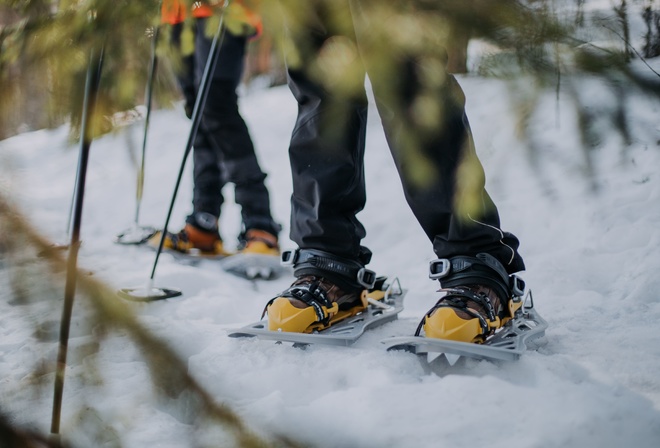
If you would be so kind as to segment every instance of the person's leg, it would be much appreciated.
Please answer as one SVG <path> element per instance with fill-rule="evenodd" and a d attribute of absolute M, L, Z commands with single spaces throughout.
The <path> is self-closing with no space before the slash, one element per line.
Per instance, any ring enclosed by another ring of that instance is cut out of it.
<path fill-rule="evenodd" d="M 410 207 L 424 231 L 432 242 L 434 251 L 441 258 L 449 258 L 459 255 L 475 255 L 482 252 L 492 254 L 511 274 L 524 269 L 524 264 L 517 250 L 519 243 L 515 236 L 501 230 L 498 210 L 485 189 L 485 177 L 482 166 L 475 152 L 467 118 L 460 107 L 447 107 L 444 112 L 444 124 L 438 126 L 438 132 L 428 133 L 423 140 L 415 141 L 416 149 L 401 147 L 400 141 L 411 141 L 403 136 L 415 127 L 413 123 L 402 124 L 384 114 L 383 122 L 388 142 L 401 178 L 405 196 Z M 427 166 L 428 171 L 419 178 L 419 165 Z M 377 103 L 381 109 L 390 107 L 382 102 L 376 92 Z M 460 89 L 454 79 L 450 78 L 451 88 Z M 379 91 L 378 82 L 374 82 L 374 91 Z"/>
<path fill-rule="evenodd" d="M 315 20 L 316 26 L 305 24 L 306 28 L 291 38 L 299 49 L 301 59 L 297 67 L 288 67 L 289 86 L 299 105 L 298 115 L 292 135 L 289 151 L 293 180 L 291 227 L 291 239 L 302 248 L 323 250 L 350 259 L 358 259 L 361 251 L 360 243 L 365 234 L 364 228 L 355 216 L 364 208 L 366 198 L 363 164 L 367 115 L 367 99 L 363 88 L 364 80 L 364 71 L 354 71 L 347 75 L 355 78 L 361 88 L 348 96 L 327 89 L 310 74 L 316 62 L 315 58 L 322 47 L 333 41 L 345 40 L 349 42 L 354 40 L 352 36 L 328 23 L 323 23 L 325 2 L 316 1 L 317 10 Z"/>
<path fill-rule="evenodd" d="M 222 174 L 218 152 L 209 141 L 207 133 L 199 131 L 194 143 L 193 154 L 193 211 L 188 217 L 186 222 L 206 230 L 217 230 L 217 224 L 224 201 L 222 191 L 225 181 Z M 208 229 L 203 220 L 210 221 L 212 216 L 215 228 Z"/>
<path fill-rule="evenodd" d="M 239 111 L 236 91 L 242 76 L 245 52 L 246 38 L 234 36 L 230 32 L 225 32 L 219 52 L 216 68 L 212 75 L 211 82 L 200 128 L 205 135 L 211 149 L 216 153 L 222 167 L 226 181 L 235 183 L 236 201 L 241 207 L 243 223 L 245 230 L 257 229 L 267 231 L 275 237 L 279 231 L 279 225 L 275 223 L 271 215 L 269 193 L 264 183 L 265 175 L 259 165 L 248 129 Z M 196 72 L 197 80 L 199 84 L 211 47 L 212 41 L 204 32 L 207 21 L 199 18 L 195 54 L 197 67 Z"/>
<path fill-rule="evenodd" d="M 445 51 L 436 51 L 437 45 L 403 46 L 387 33 L 379 33 L 369 25 L 370 7 L 377 3 L 369 0 L 353 0 L 351 4 L 356 18 L 357 41 L 370 78 L 386 136 L 398 170 L 408 204 L 428 237 L 438 258 L 431 266 L 431 277 L 440 280 L 442 287 L 453 289 L 427 314 L 433 325 L 425 327 L 427 336 L 446 338 L 448 334 L 461 333 L 454 338 L 471 342 L 480 341 L 501 325 L 509 314 L 509 300 L 520 292 L 518 278 L 508 276 L 525 268 L 518 250 L 519 242 L 515 236 L 501 230 L 498 210 L 485 189 L 485 174 L 477 157 L 464 107 L 464 95 L 455 78 L 443 70 L 446 57 Z M 432 4 L 429 11 L 409 11 L 410 4 L 400 14 L 412 13 L 411 18 L 436 13 Z"/>
<path fill-rule="evenodd" d="M 301 332 L 327 327 L 365 309 L 366 302 L 362 291 L 373 285 L 375 275 L 364 268 L 372 254 L 360 244 L 366 231 L 355 215 L 364 208 L 366 197 L 363 165 L 368 101 L 364 89 L 364 72 L 360 64 L 352 70 L 336 74 L 355 88 L 349 93 L 328 89 L 318 80 L 318 53 L 334 45 L 352 45 L 354 38 L 350 21 L 325 21 L 333 16 L 332 8 L 343 8 L 348 11 L 346 1 L 311 0 L 303 3 L 293 0 L 282 0 L 282 7 L 296 10 L 297 14 L 286 14 L 297 61 L 287 60 L 289 86 L 298 103 L 299 109 L 289 148 L 293 185 L 291 204 L 291 239 L 298 244 L 299 250 L 282 255 L 292 266 L 297 280 L 267 305 L 269 329 Z"/>
<path fill-rule="evenodd" d="M 382 41 L 388 37 L 374 35 L 373 29 L 369 28 L 363 7 L 370 3 L 358 0 L 352 2 L 356 17 L 358 42 L 371 82 L 388 143 L 398 169 L 407 201 L 424 231 L 432 242 L 435 253 L 442 258 L 486 252 L 498 259 L 511 274 L 525 268 L 517 249 L 519 244 L 516 237 L 501 230 L 497 208 L 486 191 L 484 171 L 475 151 L 470 129 L 464 108 L 464 94 L 454 77 L 442 71 L 446 56 L 442 50 L 435 54 L 392 51 L 398 43 Z M 434 67 L 436 79 L 425 83 L 424 72 Z M 433 102 L 432 107 L 422 108 L 425 103 Z"/>
<path fill-rule="evenodd" d="M 193 149 L 193 210 L 186 218 L 186 225 L 179 233 L 168 233 L 164 243 L 164 247 L 186 253 L 196 250 L 206 254 L 216 255 L 225 253 L 218 229 L 218 220 L 223 199 L 221 191 L 223 185 L 217 152 L 211 146 L 204 129 L 200 128 L 195 138 Z M 180 64 L 175 64 L 177 80 L 185 101 L 184 108 L 189 119 L 197 96 L 196 73 L 199 63 L 193 55 L 181 55 Z M 180 23 L 173 26 L 171 35 L 173 47 L 180 51 L 181 41 L 181 35 L 184 25 Z M 198 32 L 194 27 L 193 32 Z"/>

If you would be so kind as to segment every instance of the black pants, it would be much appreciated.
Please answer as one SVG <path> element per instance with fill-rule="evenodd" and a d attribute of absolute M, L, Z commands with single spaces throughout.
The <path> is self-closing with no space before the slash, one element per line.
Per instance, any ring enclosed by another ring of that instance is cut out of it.
<path fill-rule="evenodd" d="M 261 229 L 277 235 L 280 226 L 273 221 L 271 214 L 269 194 L 264 182 L 266 175 L 260 168 L 248 129 L 239 111 L 236 90 L 241 80 L 247 39 L 225 32 L 215 70 L 211 75 L 209 91 L 193 150 L 194 168 L 193 212 L 186 221 L 195 224 L 194 213 L 205 212 L 219 218 L 224 198 L 221 190 L 228 181 L 235 185 L 235 202 L 240 205 L 244 230 Z M 178 77 L 179 83 L 186 98 L 187 109 L 192 109 L 213 41 L 205 34 L 206 19 L 197 19 L 195 25 L 195 51 L 193 55 L 184 59 L 183 71 Z M 179 42 L 182 25 L 176 25 L 173 31 L 173 41 Z"/>
<path fill-rule="evenodd" d="M 301 248 L 318 249 L 357 261 L 365 229 L 355 216 L 365 205 L 366 197 L 363 165 L 367 116 L 367 100 L 364 88 L 365 74 L 369 76 L 388 144 L 398 170 L 408 204 L 433 245 L 434 252 L 441 258 L 485 252 L 497 257 L 510 274 L 524 269 L 524 263 L 517 251 L 519 243 L 515 236 L 501 230 L 497 209 L 484 188 L 485 177 L 475 152 L 467 118 L 464 111 L 464 96 L 456 80 L 446 73 L 441 73 L 443 82 L 428 88 L 420 82 L 420 55 L 384 51 L 371 45 L 384 36 L 372 36 L 360 1 L 310 0 L 315 12 L 315 20 L 289 28 L 300 63 L 289 67 L 289 85 L 299 104 L 299 112 L 289 148 L 293 180 L 291 237 Z M 349 55 L 352 47 L 360 56 L 346 68 L 342 63 L 325 67 L 326 80 L 337 83 L 342 90 L 327 88 L 315 76 L 317 50 L 340 44 Z M 415 101 L 422 97 L 434 99 L 441 112 L 431 126 L 421 126 Z M 344 21 L 326 21 L 338 11 L 347 16 Z M 281 0 L 284 7 L 295 7 L 295 0 Z M 447 56 L 438 50 L 437 61 Z M 296 15 L 288 15 L 290 20 L 295 20 Z"/>

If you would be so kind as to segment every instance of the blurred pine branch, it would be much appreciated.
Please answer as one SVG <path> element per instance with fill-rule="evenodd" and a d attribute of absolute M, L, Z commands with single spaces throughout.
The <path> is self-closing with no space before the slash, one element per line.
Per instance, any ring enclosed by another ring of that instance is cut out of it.
<path fill-rule="evenodd" d="M 86 325 L 97 330 L 95 336 L 100 346 L 109 331 L 121 332 L 128 335 L 141 353 L 150 372 L 154 391 L 166 400 L 176 398 L 185 400 L 187 413 L 199 424 L 216 427 L 235 441 L 232 446 L 248 448 L 269 446 L 276 447 L 298 447 L 297 443 L 285 435 L 272 434 L 259 437 L 236 412 L 210 395 L 188 372 L 187 362 L 180 357 L 166 343 L 155 336 L 140 323 L 131 307 L 117 296 L 116 292 L 102 282 L 96 279 L 83 269 L 76 271 L 77 297 L 92 308 L 93 314 L 86 316 Z M 29 269 L 31 279 L 36 273 L 35 269 L 41 271 L 40 278 L 47 278 L 49 270 L 55 282 L 67 268 L 65 251 L 57 250 L 32 227 L 28 221 L 4 195 L 0 192 L 0 227 L 3 235 L 12 235 L 11 239 L 0 239 L 0 260 L 7 260 L 9 264 L 0 268 L 16 269 L 11 276 L 20 276 L 20 269 Z M 47 435 L 23 431 L 0 418 L 0 432 L 8 435 L 4 440 L 16 440 L 18 444 L 9 446 L 31 446 L 19 444 L 28 441 L 39 447 L 38 442 L 49 439 Z M 34 282 L 28 279 L 27 283 L 21 282 L 13 284 L 15 293 L 21 296 L 23 304 L 42 298 L 32 298 Z M 62 301 L 53 300 L 52 305 L 54 314 Z M 17 258 L 22 260 L 18 265 L 13 265 Z M 92 362 L 86 368 L 91 368 Z"/>

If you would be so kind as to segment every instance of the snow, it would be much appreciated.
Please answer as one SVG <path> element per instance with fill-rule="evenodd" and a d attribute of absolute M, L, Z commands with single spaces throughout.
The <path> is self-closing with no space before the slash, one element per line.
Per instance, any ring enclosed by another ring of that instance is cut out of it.
<path fill-rule="evenodd" d="M 145 305 L 116 299 L 187 362 L 188 371 L 219 402 L 232 407 L 259 435 L 286 434 L 303 443 L 323 447 L 474 447 L 660 447 L 660 283 L 660 148 L 659 103 L 637 96 L 630 100 L 633 143 L 626 147 L 607 122 L 599 123 L 601 145 L 589 152 L 595 175 L 585 176 L 587 158 L 580 148 L 569 97 L 547 94 L 534 112 L 528 133 L 534 136 L 536 159 L 517 138 L 510 87 L 499 81 L 468 76 L 458 78 L 468 97 L 467 111 L 488 180 L 487 187 L 499 208 L 504 229 L 517 234 L 528 269 L 522 274 L 534 293 L 537 310 L 550 323 L 542 346 L 510 364 L 468 360 L 452 369 L 428 373 L 412 354 L 384 352 L 378 344 L 385 337 L 411 334 L 425 311 L 437 300 L 437 284 L 427 279 L 428 262 L 434 258 L 431 246 L 408 209 L 374 108 L 369 119 L 366 161 L 368 205 L 359 216 L 369 232 L 364 242 L 375 254 L 370 267 L 379 273 L 398 277 L 408 293 L 400 319 L 368 333 L 351 348 L 315 346 L 303 350 L 266 341 L 227 338 L 227 330 L 258 320 L 266 302 L 290 283 L 291 277 L 253 283 L 224 273 L 210 260 L 195 267 L 183 265 L 168 254 L 161 255 L 155 277 L 156 286 L 182 289 L 184 296 Z M 62 435 L 76 446 L 173 447 L 230 445 L 233 440 L 196 420 L 188 394 L 158 395 L 152 386 L 145 358 L 124 331 L 104 333 L 89 323 L 90 306 L 83 295 L 76 297 L 63 402 Z M 0 410 L 15 422 L 48 434 L 63 284 L 40 279 L 36 265 L 22 257 L 0 259 Z M 131 225 L 135 217 L 135 166 L 128 154 L 140 147 L 142 122 L 93 142 L 86 186 L 79 266 L 116 288 L 146 285 L 154 259 L 154 251 L 113 244 L 113 236 Z M 0 142 L 3 188 L 52 242 L 65 242 L 78 153 L 67 141 L 67 127 L 23 134 Z M 282 246 L 294 248 L 288 236 L 291 186 L 287 147 L 297 108 L 286 86 L 246 92 L 240 105 L 254 139 L 271 194 L 274 215 L 283 225 Z M 181 107 L 154 112 L 147 151 L 145 193 L 139 218 L 140 225 L 163 226 L 190 125 Z M 188 162 L 169 229 L 177 231 L 189 211 L 192 179 Z M 221 224 L 222 237 L 232 245 L 238 232 L 240 216 L 228 186 Z M 582 93 L 603 104 L 609 99 L 604 86 L 586 79 Z M 9 285 L 26 296 L 16 299 Z"/>

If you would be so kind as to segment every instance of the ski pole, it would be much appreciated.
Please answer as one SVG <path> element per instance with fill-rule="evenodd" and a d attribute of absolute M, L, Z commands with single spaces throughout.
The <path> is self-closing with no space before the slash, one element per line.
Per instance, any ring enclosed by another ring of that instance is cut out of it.
<path fill-rule="evenodd" d="M 146 145 L 152 107 L 152 100 L 155 74 L 157 69 L 158 61 L 156 53 L 157 42 L 159 33 L 159 28 L 155 26 L 151 49 L 151 56 L 150 67 L 148 75 L 148 81 L 145 101 L 147 108 L 145 119 L 142 148 L 141 160 L 137 186 L 137 201 L 135 215 L 135 224 L 138 224 L 141 202 L 143 194 L 144 181 L 145 163 Z"/>
<path fill-rule="evenodd" d="M 139 244 L 145 241 L 153 235 L 156 230 L 152 227 L 139 227 L 139 218 L 144 186 L 146 151 L 147 139 L 152 107 L 152 103 L 155 75 L 157 69 L 158 61 L 156 53 L 157 43 L 159 32 L 159 27 L 155 26 L 151 44 L 151 56 L 145 97 L 146 111 L 145 121 L 143 135 L 140 165 L 138 171 L 136 193 L 136 206 L 133 227 L 117 235 L 115 242 L 121 244 Z"/>
<path fill-rule="evenodd" d="M 160 294 L 154 294 L 158 288 L 153 288 L 153 282 L 159 258 L 162 251 L 169 223 L 180 184 L 184 173 L 185 165 L 200 126 L 203 112 L 210 87 L 210 79 L 217 63 L 219 48 L 222 44 L 224 36 L 224 12 L 230 1 L 225 1 L 217 29 L 213 38 L 209 54 L 200 83 L 191 118 L 192 122 L 191 128 L 184 152 L 173 193 L 149 279 L 146 292 L 140 295 L 139 288 L 127 288 L 120 290 L 120 294 L 127 298 L 141 300 L 155 300 L 173 297 L 182 293 L 174 290 L 160 290 Z M 178 294 L 170 295 L 177 292 Z"/>
<path fill-rule="evenodd" d="M 64 300 L 60 329 L 58 353 L 54 389 L 54 396 L 51 429 L 51 434 L 59 434 L 61 410 L 71 317 L 76 286 L 77 260 L 80 243 L 80 233 L 85 182 L 90 149 L 93 138 L 92 131 L 92 126 L 98 95 L 104 51 L 104 47 L 102 46 L 98 51 L 92 50 L 90 56 L 86 78 L 81 125 L 80 149 L 75 188 L 75 200 L 73 210 L 73 221 L 71 231 L 71 238 L 67 262 L 67 269 Z"/>

